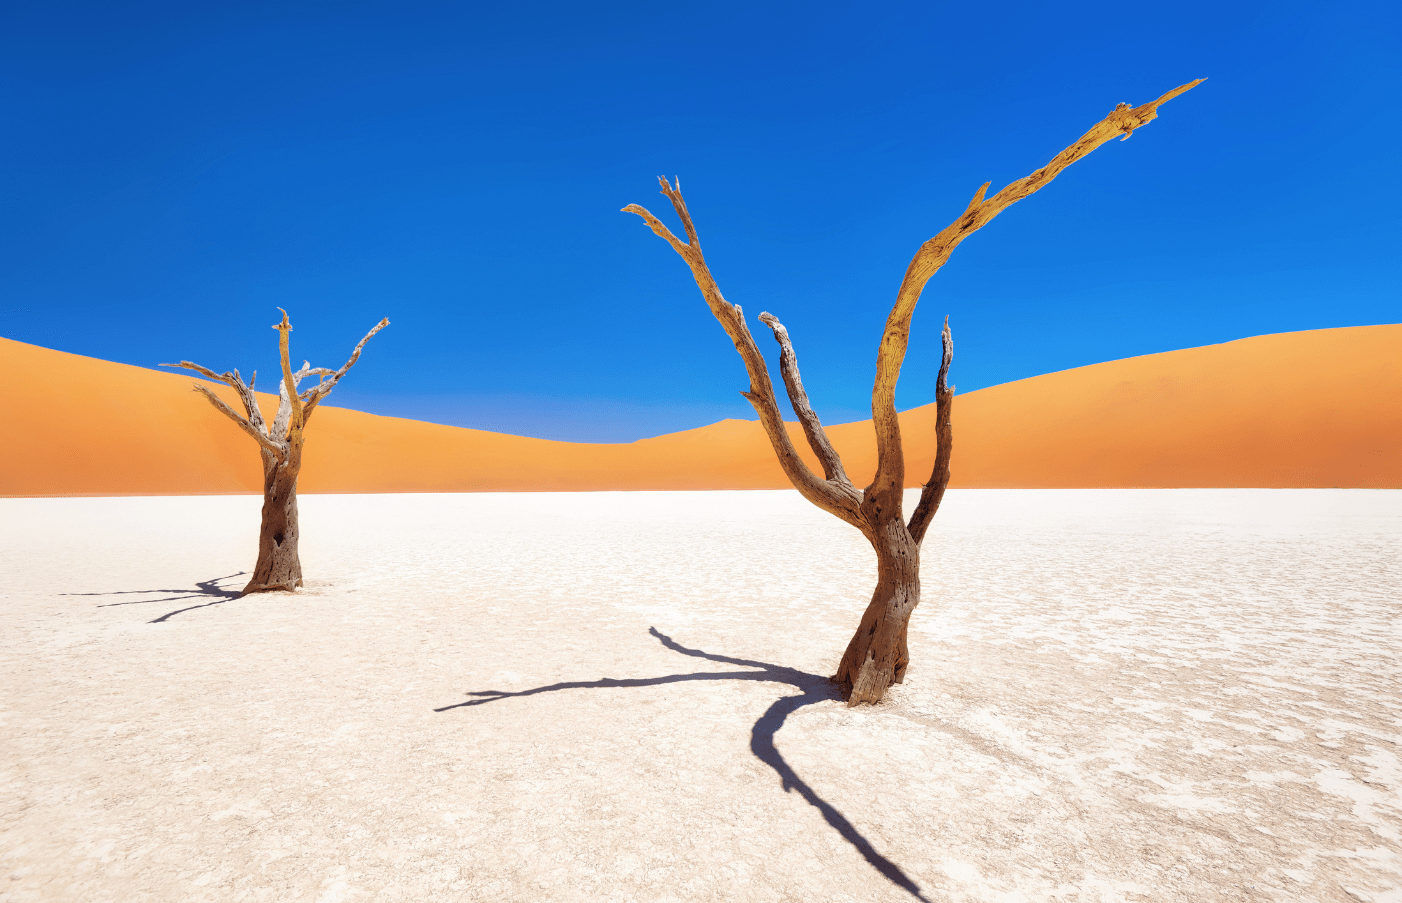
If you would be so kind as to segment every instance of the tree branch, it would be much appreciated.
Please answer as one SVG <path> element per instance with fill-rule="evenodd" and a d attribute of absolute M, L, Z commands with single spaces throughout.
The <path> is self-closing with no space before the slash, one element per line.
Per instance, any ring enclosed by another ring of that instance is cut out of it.
<path fill-rule="evenodd" d="M 249 384 L 243 382 L 238 370 L 217 374 L 205 367 L 188 361 L 182 361 L 178 364 L 160 364 L 159 366 L 192 370 L 209 379 L 227 384 L 236 390 L 246 411 L 248 422 L 266 436 L 267 429 L 259 408 L 253 386 L 256 381 L 256 370 Z"/>
<path fill-rule="evenodd" d="M 364 346 L 379 331 L 389 325 L 388 318 L 382 318 L 362 339 L 355 347 L 348 361 L 338 370 L 333 372 L 326 368 L 307 368 L 303 374 L 317 374 L 326 378 L 307 393 L 308 397 L 303 416 L 304 421 L 316 407 L 331 391 L 337 383 L 352 367 L 358 360 Z"/>
<path fill-rule="evenodd" d="M 253 387 L 257 372 L 249 383 L 245 385 L 237 369 L 219 375 L 207 367 L 187 361 L 163 366 L 189 369 L 209 379 L 229 385 L 237 391 L 248 413 L 247 417 L 241 416 L 205 387 L 197 384 L 193 387 L 202 394 L 218 409 L 233 420 L 279 461 L 284 460 L 295 445 L 299 447 L 307 416 L 336 383 L 356 362 L 365 344 L 378 331 L 388 325 L 388 319 L 381 320 L 357 345 L 347 363 L 338 371 L 312 367 L 308 361 L 297 371 L 292 371 L 290 363 L 290 333 L 292 328 L 286 311 L 282 311 L 284 319 L 273 327 L 279 331 L 279 351 L 283 377 L 279 386 L 279 407 L 271 428 L 263 419 Z M 311 374 L 324 379 L 318 385 L 304 392 L 299 392 L 300 381 Z"/>
<path fill-rule="evenodd" d="M 953 352 L 952 336 L 946 316 L 942 334 L 942 358 L 937 380 L 937 417 L 936 424 L 937 452 L 930 479 L 924 486 L 917 506 L 910 519 L 909 531 L 917 545 L 921 543 L 929 525 L 938 510 L 950 479 L 950 467 L 952 452 L 952 403 L 955 389 L 946 383 Z"/>
<path fill-rule="evenodd" d="M 247 385 L 243 384 L 239 372 L 237 368 L 232 371 L 234 379 L 234 387 L 239 393 L 248 414 L 248 418 L 253 425 L 266 435 L 267 427 L 258 404 L 254 386 L 256 382 L 256 370 L 252 372 L 251 379 Z"/>
<path fill-rule="evenodd" d="M 207 387 L 196 383 L 192 388 L 206 397 L 214 407 L 238 424 L 240 428 L 252 437 L 265 449 L 282 461 L 286 453 L 286 449 L 271 439 L 255 426 L 247 419 L 237 413 Z"/>
<path fill-rule="evenodd" d="M 761 312 L 759 320 L 769 326 L 781 347 L 781 373 L 792 407 L 802 426 L 810 446 L 822 465 L 826 480 L 839 482 L 851 486 L 838 454 L 828 439 L 818 417 L 812 408 L 802 384 L 794 349 L 786 329 L 777 318 L 767 312 Z"/>
<path fill-rule="evenodd" d="M 303 369 L 294 375 L 299 388 L 299 395 L 304 402 L 312 396 L 323 383 L 319 378 L 318 385 L 306 390 L 300 390 L 300 381 L 307 376 L 315 375 L 323 379 L 327 376 L 331 375 L 335 372 L 327 368 L 312 368 L 309 363 L 305 362 Z"/>
<path fill-rule="evenodd" d="M 289 435 L 292 412 L 292 406 L 288 392 L 286 380 L 279 382 L 279 404 L 271 432 L 274 437 L 284 439 Z M 299 389 L 301 380 L 315 371 L 308 362 L 304 361 L 303 367 L 292 373 L 292 385 Z M 298 393 L 298 399 L 304 402 L 313 390 Z M 307 411 L 306 405 L 303 403 L 303 426 L 305 426 Z"/>
<path fill-rule="evenodd" d="M 194 371 L 207 378 L 214 381 L 227 383 L 232 385 L 233 375 L 228 372 L 221 375 L 201 365 L 187 361 L 182 361 L 177 364 L 162 363 L 158 366 L 173 368 L 184 368 Z"/>
<path fill-rule="evenodd" d="M 630 204 L 620 211 L 634 213 L 642 217 L 655 234 L 667 241 L 677 253 L 681 255 L 690 264 L 692 259 L 690 253 L 693 246 L 683 242 L 676 238 L 666 226 L 652 214 L 640 205 Z M 660 179 L 665 187 L 669 190 L 670 186 L 664 179 Z M 668 194 L 667 189 L 661 193 Z M 699 256 L 699 247 L 696 248 Z"/>
<path fill-rule="evenodd" d="M 629 205 L 622 210 L 638 215 L 686 261 L 706 303 L 729 337 L 743 360 L 750 378 L 750 389 L 742 393 L 754 407 L 786 476 L 806 499 L 866 532 L 860 510 L 860 494 L 851 486 L 820 480 L 800 458 L 787 433 L 766 366 L 746 323 L 741 308 L 725 300 L 708 268 L 701 250 L 697 233 L 680 191 L 679 182 L 675 188 L 664 178 L 659 177 L 662 192 L 671 202 L 689 238 L 689 243 L 682 242 L 650 212 L 638 205 Z"/>
<path fill-rule="evenodd" d="M 908 346 L 910 322 L 924 285 L 945 263 L 956 246 L 1012 204 L 1047 186 L 1062 170 L 1117 135 L 1126 138 L 1136 129 L 1157 117 L 1157 107 L 1204 81 L 1199 79 L 1165 93 L 1162 97 L 1134 109 L 1123 103 L 1040 170 L 1010 184 L 987 201 L 983 198 L 988 184 L 979 189 L 962 216 L 920 247 L 909 265 L 883 332 L 878 354 L 872 406 L 878 449 L 877 474 L 865 495 L 864 510 L 870 507 L 868 518 L 881 509 L 898 511 L 904 479 L 904 464 L 894 397 L 897 379 Z"/>
<path fill-rule="evenodd" d="M 297 382 L 290 365 L 290 333 L 292 329 L 286 310 L 279 308 L 283 314 L 282 322 L 272 327 L 279 331 L 279 348 L 281 365 L 283 373 L 283 386 L 280 395 L 278 422 L 282 423 L 282 408 L 285 401 L 289 413 L 287 424 L 286 440 L 290 443 L 300 442 L 304 421 L 302 403 L 297 391 Z"/>

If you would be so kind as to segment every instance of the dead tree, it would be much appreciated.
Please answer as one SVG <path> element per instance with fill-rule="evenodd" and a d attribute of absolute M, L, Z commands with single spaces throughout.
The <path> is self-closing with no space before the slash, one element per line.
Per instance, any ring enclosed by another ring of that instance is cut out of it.
<path fill-rule="evenodd" d="M 953 388 L 946 383 L 953 347 L 946 317 L 942 340 L 943 350 L 937 385 L 937 454 L 933 472 L 908 523 L 902 513 L 905 467 L 894 394 L 907 346 L 913 313 L 926 282 L 942 267 L 958 244 L 1009 206 L 1041 189 L 1072 163 L 1118 135 L 1124 139 L 1157 116 L 1157 107 L 1202 82 L 1201 78 L 1171 91 L 1152 102 L 1135 108 L 1123 103 L 1045 166 L 986 199 L 987 182 L 980 188 L 958 219 L 920 247 L 908 267 L 885 326 L 878 351 L 872 405 L 878 460 L 874 480 L 864 491 L 853 486 L 813 410 L 800 381 L 795 352 L 784 327 L 768 312 L 759 315 L 781 346 L 781 372 L 792 407 L 824 472 L 820 480 L 799 457 L 786 431 L 765 362 L 752 337 L 740 306 L 725 301 L 705 261 L 694 224 L 677 185 L 659 177 L 663 193 L 673 205 L 688 238 L 684 243 L 644 207 L 629 204 L 623 211 L 637 214 L 686 261 L 705 300 L 742 357 L 750 379 L 750 389 L 742 393 L 754 407 L 786 476 L 805 498 L 860 530 L 877 552 L 877 587 L 835 675 L 850 705 L 878 702 L 892 683 L 901 683 L 908 665 L 907 628 L 920 596 L 919 549 L 929 524 L 938 509 L 950 477 Z"/>
<path fill-rule="evenodd" d="M 338 370 L 311 367 L 308 361 L 295 373 L 290 366 L 290 334 L 292 328 L 285 310 L 282 321 L 272 327 L 278 330 L 282 376 L 277 414 L 270 427 L 263 418 L 255 395 L 256 370 L 246 385 L 237 370 L 220 374 L 188 361 L 163 366 L 187 368 L 215 381 L 224 382 L 236 390 L 246 413 L 241 416 L 206 386 L 198 383 L 193 387 L 258 443 L 263 465 L 264 492 L 257 562 L 252 576 L 242 593 L 278 590 L 292 591 L 303 582 L 298 550 L 299 534 L 296 488 L 301 468 L 305 426 L 314 410 L 356 362 L 369 339 L 390 322 L 383 318 L 357 345 L 348 361 Z M 299 389 L 301 380 L 316 375 L 319 384 L 305 391 Z"/>

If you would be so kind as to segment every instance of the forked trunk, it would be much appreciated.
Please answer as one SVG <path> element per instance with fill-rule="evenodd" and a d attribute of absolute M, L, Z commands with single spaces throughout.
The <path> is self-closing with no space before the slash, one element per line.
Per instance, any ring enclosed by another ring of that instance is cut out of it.
<path fill-rule="evenodd" d="M 745 363 L 751 386 L 742 394 L 752 403 L 785 475 L 807 500 L 864 532 L 878 556 L 878 585 L 834 678 L 845 690 L 849 705 L 878 702 L 891 684 L 902 682 L 908 662 L 907 625 L 919 598 L 919 546 L 948 486 L 952 445 L 950 420 L 953 389 L 946 384 L 953 348 L 947 317 L 942 338 L 943 351 L 937 384 L 938 417 L 936 462 L 908 527 L 901 515 L 905 462 L 895 398 L 896 384 L 907 352 L 913 313 L 926 284 L 961 243 L 1012 204 L 1037 192 L 1073 163 L 1114 137 L 1124 139 L 1157 116 L 1157 107 L 1201 83 L 1201 78 L 1168 92 L 1152 102 L 1133 108 L 1123 103 L 1043 167 L 987 198 L 988 182 L 979 188 L 959 218 L 922 245 L 908 265 L 881 337 L 872 392 L 872 419 L 877 447 L 877 470 L 867 490 L 858 490 L 850 480 L 807 397 L 787 329 L 767 311 L 759 315 L 781 346 L 780 366 L 784 384 L 806 438 L 824 473 L 820 480 L 796 451 L 783 419 L 764 358 L 757 347 L 740 306 L 725 300 L 706 262 L 695 225 L 677 184 L 659 176 L 662 194 L 668 198 L 684 228 L 687 241 L 681 240 L 659 219 L 640 205 L 630 204 L 622 210 L 639 216 L 685 260 L 705 301 Z"/>
<path fill-rule="evenodd" d="M 920 598 L 919 565 L 919 546 L 898 515 L 879 527 L 870 538 L 877 553 L 878 581 L 871 601 L 843 657 L 834 679 L 843 689 L 849 705 L 878 702 L 890 685 L 901 683 L 908 663 L 907 630 L 911 615 Z"/>
<path fill-rule="evenodd" d="M 298 469 L 281 462 L 265 469 L 265 485 L 257 564 L 252 578 L 244 589 L 244 593 L 278 590 L 292 591 L 303 583 L 298 548 L 299 533 L 296 488 Z"/>

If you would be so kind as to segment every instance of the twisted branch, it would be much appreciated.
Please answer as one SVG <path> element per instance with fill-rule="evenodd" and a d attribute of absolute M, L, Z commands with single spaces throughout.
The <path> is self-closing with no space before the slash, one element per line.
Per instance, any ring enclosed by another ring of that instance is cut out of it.
<path fill-rule="evenodd" d="M 240 396 L 248 413 L 248 418 L 253 425 L 262 432 L 267 434 L 267 427 L 258 404 L 255 389 L 257 370 L 252 372 L 250 380 L 246 386 L 243 385 L 239 372 L 236 367 L 232 372 L 234 379 L 234 385 Z"/>
<path fill-rule="evenodd" d="M 819 479 L 800 458 L 787 433 L 767 368 L 746 323 L 740 306 L 731 304 L 724 299 L 706 263 L 700 247 L 699 238 L 680 191 L 679 179 L 675 187 L 660 176 L 661 193 L 668 198 L 682 223 L 690 242 L 683 242 L 645 208 L 635 204 L 628 205 L 622 211 L 639 215 L 657 235 L 667 241 L 687 263 L 706 303 L 729 337 L 743 360 L 750 378 L 750 389 L 742 393 L 755 409 L 785 474 L 793 485 L 812 503 L 851 524 L 865 530 L 860 508 L 860 493 L 848 484 Z"/>
<path fill-rule="evenodd" d="M 758 318 L 771 328 L 781 348 L 781 374 L 793 408 L 801 423 L 810 446 L 822 465 L 826 480 L 839 482 L 851 486 L 838 454 L 831 444 L 815 412 L 812 408 L 802 384 L 795 353 L 786 329 L 772 314 L 763 311 Z"/>
<path fill-rule="evenodd" d="M 389 325 L 388 319 L 384 318 L 370 330 L 355 347 L 348 361 L 338 370 L 333 372 L 326 368 L 307 368 L 302 375 L 315 374 L 326 377 L 316 386 L 306 392 L 306 403 L 303 415 L 304 421 L 316 407 L 331 391 L 337 383 L 351 368 L 357 361 L 366 343 L 379 331 Z"/>
<path fill-rule="evenodd" d="M 205 387 L 197 384 L 193 388 L 205 395 L 216 408 L 236 422 L 243 430 L 251 435 L 265 448 L 280 458 L 284 452 L 270 436 L 259 407 L 254 389 L 256 381 L 256 370 L 248 384 L 243 382 L 237 369 L 220 375 L 202 365 L 182 360 L 179 364 L 162 364 L 158 366 L 189 369 L 211 380 L 224 383 L 234 388 L 247 412 L 246 416 L 241 416 Z"/>
<path fill-rule="evenodd" d="M 328 368 L 312 368 L 309 363 L 304 361 L 304 367 L 294 375 L 299 388 L 300 396 L 305 403 L 316 391 L 320 386 L 325 377 L 330 375 L 334 372 Z M 315 375 L 319 377 L 318 385 L 306 390 L 300 390 L 300 382 L 305 376 Z"/>
<path fill-rule="evenodd" d="M 197 384 L 192 388 L 205 396 L 213 406 L 238 424 L 240 428 L 257 441 L 262 447 L 275 456 L 278 460 L 282 460 L 286 454 L 286 449 L 231 408 L 221 399 L 205 386 Z"/>
<path fill-rule="evenodd" d="M 254 389 L 256 370 L 248 384 L 244 383 L 237 369 L 220 374 L 198 364 L 187 361 L 159 366 L 189 369 L 211 380 L 227 384 L 236 390 L 247 412 L 247 416 L 240 415 L 205 387 L 197 384 L 194 389 L 200 392 L 219 410 L 231 419 L 280 462 L 288 455 L 294 424 L 299 435 L 310 413 L 357 361 L 365 345 L 374 334 L 390 323 L 384 318 L 355 347 L 349 360 L 338 370 L 316 367 L 305 361 L 301 369 L 291 371 L 289 334 L 292 328 L 287 313 L 283 310 L 283 321 L 273 326 L 280 331 L 279 347 L 283 378 L 279 386 L 279 407 L 271 428 L 262 416 Z M 299 393 L 301 379 L 312 375 L 320 377 L 318 385 Z"/>
<path fill-rule="evenodd" d="M 936 396 L 936 424 L 937 452 L 930 479 L 924 486 L 917 506 L 911 517 L 908 528 L 917 546 L 921 543 L 929 525 L 938 510 L 950 479 L 950 465 L 952 453 L 952 403 L 955 389 L 946 383 L 953 352 L 952 336 L 946 316 L 942 333 L 942 359 L 937 379 Z"/>
<path fill-rule="evenodd" d="M 908 344 L 910 322 L 924 285 L 945 263 L 956 246 L 1012 204 L 1047 186 L 1062 170 L 1117 135 L 1127 139 L 1132 132 L 1157 117 L 1157 107 L 1201 83 L 1201 78 L 1165 93 L 1162 97 L 1134 109 L 1123 103 L 1041 169 L 1009 185 L 989 199 L 984 198 L 989 182 L 981 187 L 959 218 L 920 247 L 908 267 L 895 303 L 886 323 L 878 354 L 872 406 L 878 449 L 878 471 L 865 496 L 865 504 L 876 510 L 898 510 L 904 479 L 904 466 L 894 392 Z"/>

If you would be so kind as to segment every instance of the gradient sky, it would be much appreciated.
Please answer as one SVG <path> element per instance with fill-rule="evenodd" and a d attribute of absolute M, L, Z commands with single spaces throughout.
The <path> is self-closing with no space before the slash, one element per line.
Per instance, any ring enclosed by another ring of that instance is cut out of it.
<path fill-rule="evenodd" d="M 336 367 L 378 317 L 392 319 L 330 402 L 360 410 L 548 438 L 622 442 L 735 417 L 752 419 L 743 367 L 676 254 L 621 207 L 635 201 L 675 224 L 654 177 L 679 174 L 711 266 L 729 300 L 743 305 L 762 349 L 776 348 L 754 316 L 768 309 L 789 327 L 814 405 L 827 423 L 867 418 L 877 339 L 907 262 L 920 243 L 954 220 L 982 181 L 1000 187 L 1033 171 L 1122 101 L 1139 104 L 1195 77 L 1209 77 L 1127 141 L 1108 143 L 964 243 L 924 292 L 897 400 L 902 409 L 933 402 L 940 317 L 949 313 L 957 345 L 952 381 L 963 391 L 1091 363 L 1275 332 L 1399 321 L 1399 15 L 1396 3 L 1217 3 L 600 4 L 349 3 L 7 4 L 0 6 L 0 291 L 6 338 L 146 367 L 184 358 L 275 379 L 277 306 L 292 313 L 294 356 Z"/>

